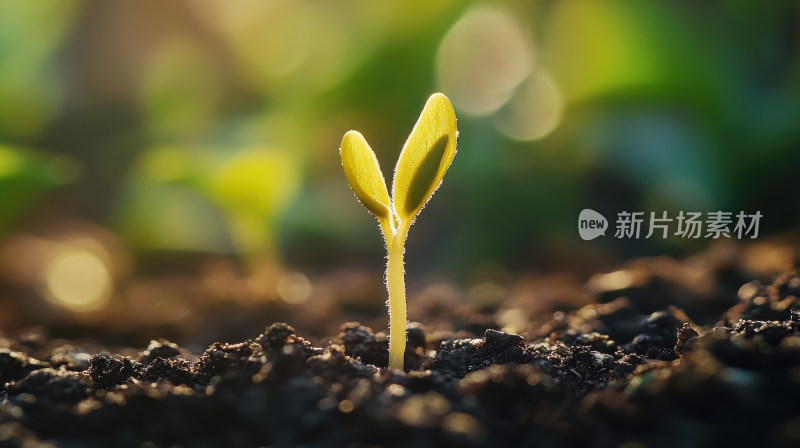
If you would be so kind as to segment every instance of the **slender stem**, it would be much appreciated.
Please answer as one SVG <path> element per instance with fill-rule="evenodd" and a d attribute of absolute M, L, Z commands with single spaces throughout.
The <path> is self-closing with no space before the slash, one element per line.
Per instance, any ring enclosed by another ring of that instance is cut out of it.
<path fill-rule="evenodd" d="M 395 232 L 388 219 L 379 219 L 380 227 L 384 240 L 387 244 L 387 252 L 393 239 Z"/>
<path fill-rule="evenodd" d="M 404 274 L 404 245 L 408 229 L 408 226 L 401 224 L 391 240 L 387 240 L 388 257 L 387 278 L 387 287 L 389 295 L 390 335 L 389 360 L 389 367 L 403 371 L 406 340 L 406 331 L 407 319 Z"/>

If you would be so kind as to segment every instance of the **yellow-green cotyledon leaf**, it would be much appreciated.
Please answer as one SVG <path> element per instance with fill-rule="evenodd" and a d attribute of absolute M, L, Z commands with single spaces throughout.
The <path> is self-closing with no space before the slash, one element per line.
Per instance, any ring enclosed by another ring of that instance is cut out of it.
<path fill-rule="evenodd" d="M 372 150 L 361 133 L 351 130 L 344 135 L 340 151 L 345 174 L 352 189 L 362 204 L 379 219 L 384 219 L 388 217 L 390 212 L 390 201 L 387 188 L 376 157 Z"/>
<path fill-rule="evenodd" d="M 456 116 L 452 105 L 447 97 L 440 93 L 435 93 L 429 98 L 402 151 L 395 170 L 393 186 L 393 198 L 395 211 L 402 222 L 410 222 L 425 204 L 439 186 L 447 169 L 455 156 L 457 135 Z"/>

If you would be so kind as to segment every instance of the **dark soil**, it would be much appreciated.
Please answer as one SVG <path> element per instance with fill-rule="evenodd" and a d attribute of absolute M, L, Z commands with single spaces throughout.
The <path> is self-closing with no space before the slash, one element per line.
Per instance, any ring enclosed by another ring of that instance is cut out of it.
<path fill-rule="evenodd" d="M 248 341 L 214 343 L 198 357 L 165 340 L 154 341 L 136 356 L 94 353 L 38 333 L 0 341 L 0 397 L 0 447 L 62 446 L 67 447 L 215 447 L 331 447 L 406 446 L 410 447 L 537 446 L 625 447 L 800 446 L 800 272 L 786 272 L 766 285 L 754 281 L 705 303 L 660 300 L 676 285 L 655 275 L 647 285 L 594 292 L 594 302 L 570 311 L 557 311 L 539 326 L 542 336 L 530 339 L 489 328 L 477 338 L 457 339 L 415 324 L 409 329 L 405 372 L 386 369 L 388 342 L 384 334 L 356 323 L 346 323 L 330 344 L 317 348 L 287 324 L 274 323 Z M 476 328 L 495 326 L 490 313 L 467 319 Z"/>

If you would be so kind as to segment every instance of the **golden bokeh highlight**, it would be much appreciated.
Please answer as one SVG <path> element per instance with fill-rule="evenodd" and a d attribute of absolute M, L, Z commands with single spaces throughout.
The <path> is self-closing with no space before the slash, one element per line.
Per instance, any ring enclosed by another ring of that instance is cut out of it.
<path fill-rule="evenodd" d="M 110 298 L 112 291 L 112 277 L 108 267 L 101 257 L 89 250 L 77 247 L 66 247 L 56 251 L 51 258 L 44 271 L 43 282 L 47 292 L 46 296 L 50 301 L 74 311 L 82 312 L 95 311 L 103 308 Z"/>
<path fill-rule="evenodd" d="M 630 270 L 625 269 L 603 274 L 598 274 L 591 277 L 586 286 L 592 291 L 596 293 L 607 291 L 612 291 L 625 289 L 634 286 L 635 282 L 635 274 Z"/>

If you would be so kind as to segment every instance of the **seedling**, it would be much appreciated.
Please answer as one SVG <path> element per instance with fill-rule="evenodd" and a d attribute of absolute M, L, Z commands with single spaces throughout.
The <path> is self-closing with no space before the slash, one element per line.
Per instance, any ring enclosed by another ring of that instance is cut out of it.
<path fill-rule="evenodd" d="M 402 370 L 406 341 L 406 304 L 404 274 L 404 246 L 409 229 L 418 214 L 442 182 L 443 177 L 455 155 L 457 135 L 455 112 L 448 98 L 440 93 L 435 93 L 427 101 L 400 154 L 394 173 L 391 199 L 376 156 L 361 133 L 351 130 L 344 135 L 340 150 L 344 171 L 349 183 L 357 198 L 378 220 L 388 251 L 387 280 L 390 328 L 389 367 Z"/>

